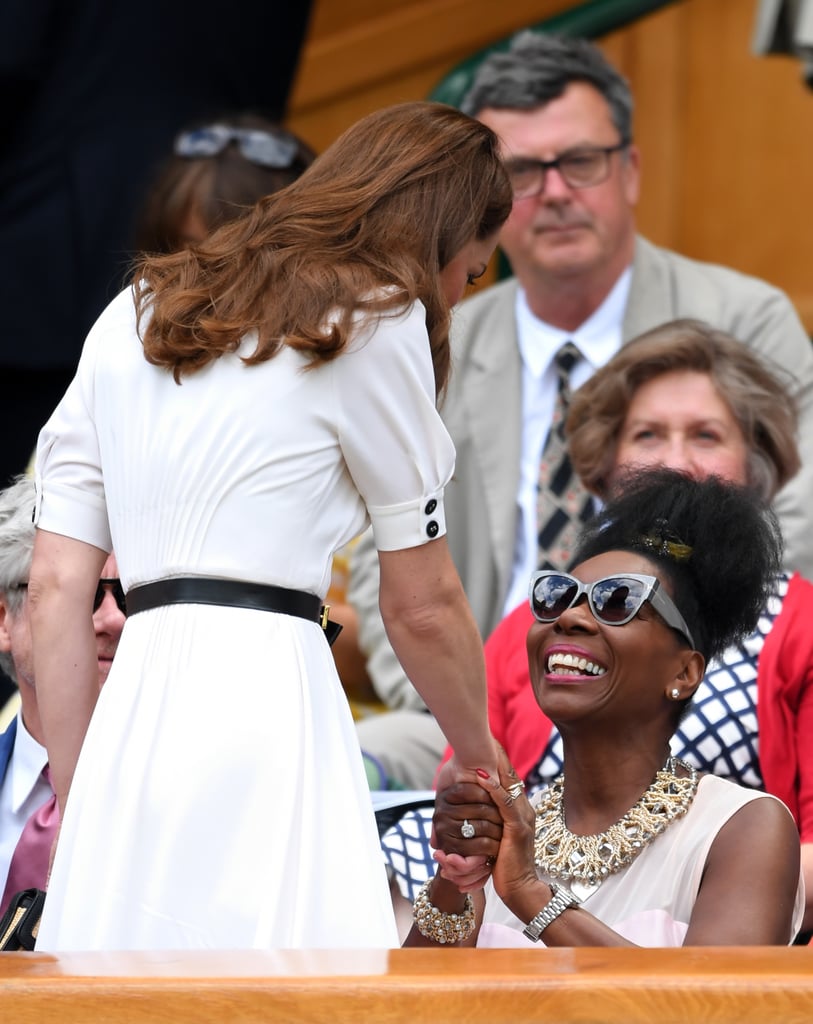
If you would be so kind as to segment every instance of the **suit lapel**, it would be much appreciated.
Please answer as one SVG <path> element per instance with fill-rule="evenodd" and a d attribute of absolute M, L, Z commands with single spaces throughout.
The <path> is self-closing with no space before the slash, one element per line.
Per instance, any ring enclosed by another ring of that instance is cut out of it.
<path fill-rule="evenodd" d="M 493 300 L 483 320 L 472 348 L 464 396 L 475 452 L 483 482 L 489 531 L 502 593 L 506 591 L 514 556 L 517 515 L 516 507 L 521 451 L 522 407 L 521 360 L 519 354 L 514 307 L 517 286 L 513 283 Z"/>
<path fill-rule="evenodd" d="M 11 722 L 7 729 L 0 736 L 0 782 L 4 779 L 12 753 L 16 735 L 17 721 L 16 716 Z"/>
<path fill-rule="evenodd" d="M 675 318 L 675 296 L 670 292 L 669 275 L 657 248 L 638 235 L 636 241 L 630 290 L 622 328 L 622 345 L 646 331 Z"/>

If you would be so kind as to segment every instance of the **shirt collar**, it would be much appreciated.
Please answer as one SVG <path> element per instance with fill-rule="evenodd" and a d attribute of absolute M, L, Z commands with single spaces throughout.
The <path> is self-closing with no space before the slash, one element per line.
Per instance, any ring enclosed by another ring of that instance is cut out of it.
<path fill-rule="evenodd" d="M 12 757 L 8 767 L 7 779 L 10 785 L 12 807 L 13 811 L 19 811 L 32 792 L 48 760 L 47 750 L 27 731 L 21 713 L 17 719 L 17 724 Z"/>
<path fill-rule="evenodd" d="M 549 324 L 535 316 L 529 308 L 524 290 L 520 286 L 517 291 L 515 310 L 520 352 L 526 371 L 536 378 L 541 379 L 556 352 L 566 340 L 574 342 L 585 359 L 595 368 L 603 366 L 619 348 L 622 324 L 631 284 L 632 266 L 625 269 L 599 307 L 574 331 L 564 331 Z"/>

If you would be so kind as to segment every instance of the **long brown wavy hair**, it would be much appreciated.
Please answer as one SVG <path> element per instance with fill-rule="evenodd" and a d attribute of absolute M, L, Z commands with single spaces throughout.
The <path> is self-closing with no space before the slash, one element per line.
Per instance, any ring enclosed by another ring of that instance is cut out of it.
<path fill-rule="evenodd" d="M 345 132 L 293 185 L 261 199 L 247 215 L 222 227 L 199 245 L 182 252 L 143 258 L 135 272 L 135 289 L 139 328 L 147 361 L 170 369 L 177 381 L 228 352 L 235 351 L 248 330 L 258 332 L 257 348 L 245 361 L 251 365 L 271 359 L 284 343 L 306 354 L 311 365 L 336 358 L 348 344 L 354 312 L 377 317 L 420 299 L 425 307 L 437 392 L 442 392 L 449 372 L 449 307 L 440 287 L 439 272 L 469 241 L 487 239 L 507 219 L 512 203 L 511 189 L 498 153 L 498 141 L 491 129 L 450 107 L 426 101 L 391 106 L 366 117 Z"/>

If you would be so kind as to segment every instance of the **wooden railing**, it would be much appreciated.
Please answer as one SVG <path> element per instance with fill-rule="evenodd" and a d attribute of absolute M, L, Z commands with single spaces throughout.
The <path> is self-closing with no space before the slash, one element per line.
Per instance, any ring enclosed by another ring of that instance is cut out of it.
<path fill-rule="evenodd" d="M 714 1024 L 809 1024 L 813 1017 L 813 947 L 691 948 L 672 949 L 404 950 L 373 952 L 233 952 L 72 954 L 55 957 L 44 954 L 0 953 L 0 1015 L 7 1024 L 217 1024 L 447 1024 Z"/>

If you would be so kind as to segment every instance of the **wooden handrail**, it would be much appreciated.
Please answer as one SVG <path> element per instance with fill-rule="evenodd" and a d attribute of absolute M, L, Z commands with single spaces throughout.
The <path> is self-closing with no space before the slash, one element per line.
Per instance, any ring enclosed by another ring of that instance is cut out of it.
<path fill-rule="evenodd" d="M 0 953 L 0 1007 L 3 1021 L 15 1024 L 84 1024 L 89 1021 L 123 1024 L 332 1024 L 385 1021 L 389 1024 L 599 1024 L 808 1024 L 813 1018 L 813 947 L 692 947 L 673 949 L 629 949 L 448 950 L 219 952 L 95 953 L 63 955 Z"/>

